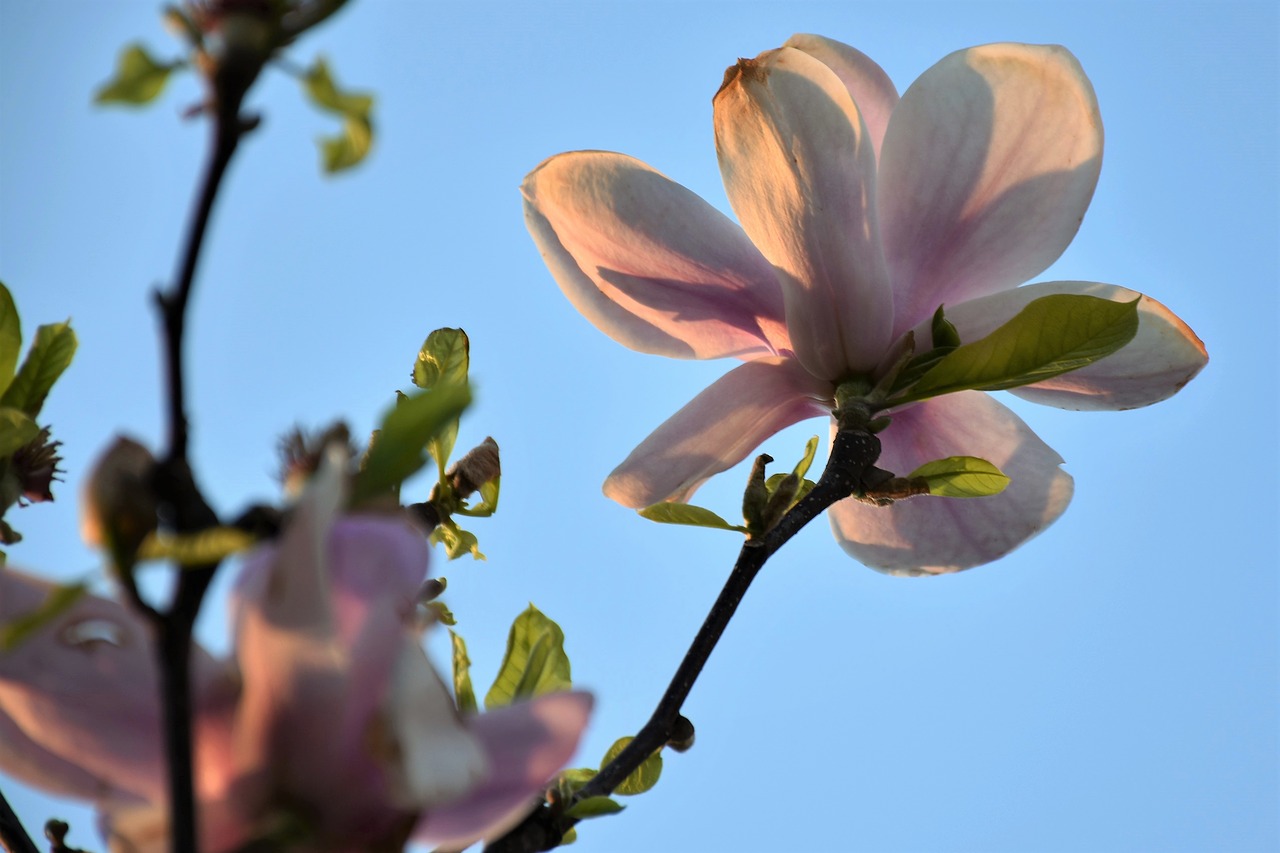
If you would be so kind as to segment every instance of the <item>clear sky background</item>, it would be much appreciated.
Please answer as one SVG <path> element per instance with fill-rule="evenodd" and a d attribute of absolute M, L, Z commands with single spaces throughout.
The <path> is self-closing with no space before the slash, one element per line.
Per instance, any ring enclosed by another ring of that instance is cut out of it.
<path fill-rule="evenodd" d="M 265 122 L 244 144 L 219 202 L 194 300 L 189 341 L 195 464 L 208 493 L 224 514 L 276 494 L 274 440 L 295 422 L 317 428 L 340 416 L 365 435 L 407 376 L 425 334 L 447 324 L 469 331 L 478 401 L 462 425 L 463 447 L 492 434 L 502 446 L 504 475 L 500 516 L 474 524 L 489 562 L 438 562 L 483 690 L 496 670 L 510 622 L 531 600 L 564 627 L 576 682 L 597 692 L 599 709 L 578 761 L 587 765 L 645 720 L 728 572 L 739 544 L 735 534 L 653 525 L 602 497 L 599 483 L 643 436 L 732 365 L 673 361 L 627 351 L 588 325 L 560 294 L 523 228 L 518 183 L 547 155 L 586 147 L 635 154 L 727 211 L 712 144 L 711 101 L 727 65 L 808 31 L 847 41 L 879 61 L 901 89 L 950 50 L 998 40 L 1063 43 L 1078 56 L 1096 89 L 1107 134 L 1101 182 L 1076 241 L 1041 280 L 1086 278 L 1147 291 L 1181 315 L 1206 342 L 1212 361 L 1200 377 L 1169 402 L 1131 413 L 1071 413 L 1009 402 L 1067 460 L 1077 497 L 1059 523 L 1002 562 L 955 576 L 911 581 L 878 575 L 845 556 L 820 520 L 770 561 L 685 706 L 699 733 L 692 752 L 669 756 L 661 783 L 622 814 L 582 827 L 582 851 L 1262 851 L 1279 849 L 1277 587 L 1277 44 L 1280 27 L 1274 2 L 800 3 L 357 2 L 290 52 L 298 66 L 326 53 L 341 83 L 376 92 L 377 146 L 364 168 L 331 181 L 319 175 L 313 139 L 336 125 L 306 105 L 294 79 L 272 71 L 249 99 Z M 81 350 L 43 413 L 65 445 L 67 476 L 55 503 L 23 510 L 11 520 L 28 538 L 9 552 L 12 563 L 71 579 L 98 565 L 77 539 L 75 498 L 85 468 L 117 431 L 158 444 L 162 436 L 156 327 L 148 293 L 170 275 L 205 147 L 205 125 L 178 117 L 200 94 L 189 74 L 144 112 L 90 106 L 123 44 L 141 38 L 161 57 L 178 52 L 150 2 L 0 0 L 0 276 L 14 292 L 28 336 L 37 323 L 73 318 Z M 73 818 L 73 844 L 98 848 L 87 813 L 0 780 L 33 832 L 53 813 Z M 746 474 L 739 468 L 705 486 L 697 502 L 733 516 Z M 770 439 L 762 450 L 789 461 L 827 424 L 814 420 Z M 230 564 L 202 618 L 201 637 L 225 650 L 224 603 Z"/>

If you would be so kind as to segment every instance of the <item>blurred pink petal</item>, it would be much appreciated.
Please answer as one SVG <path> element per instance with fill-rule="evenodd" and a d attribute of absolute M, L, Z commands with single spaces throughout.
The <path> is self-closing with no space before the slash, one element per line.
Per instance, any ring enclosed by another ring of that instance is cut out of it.
<path fill-rule="evenodd" d="M 796 355 L 814 376 L 831 381 L 874 366 L 890 342 L 892 300 L 879 241 L 875 208 L 866 202 L 875 195 L 875 154 L 868 130 L 847 88 L 831 69 L 801 50 L 781 48 L 730 68 L 714 101 L 716 146 L 727 195 L 747 234 L 778 270 L 785 294 L 787 323 Z"/>
<path fill-rule="evenodd" d="M 895 332 L 900 333 L 927 319 L 940 304 L 954 304 L 1021 284 L 1054 262 L 1076 234 L 1098 179 L 1102 153 L 1102 126 L 1093 89 L 1073 55 L 1059 46 L 994 44 L 952 53 L 923 74 L 907 91 L 893 113 L 885 139 L 877 194 L 885 252 L 894 286 Z"/>
<path fill-rule="evenodd" d="M 464 797 L 434 810 L 420 823 L 414 837 L 418 842 L 446 848 L 458 848 L 479 840 L 498 837 L 519 822 L 537 803 L 553 777 L 573 756 L 592 709 L 592 697 L 584 693 L 561 693 L 546 695 L 470 718 L 466 723 L 485 750 L 491 768 L 487 779 Z"/>
<path fill-rule="evenodd" d="M 684 358 L 771 355 L 788 348 L 781 292 L 772 268 L 735 224 L 688 190 L 633 158 L 600 150 L 566 153 L 545 161 L 526 178 L 522 188 L 527 226 L 566 296 L 596 327 L 633 350 Z"/>
<path fill-rule="evenodd" d="M 998 495 L 978 498 L 950 499 L 916 498 L 880 508 L 847 498 L 828 510 L 836 538 L 845 550 L 865 565 L 887 573 L 907 576 L 953 572 L 999 559 L 1047 527 L 1064 511 L 1073 493 L 1072 478 L 1059 468 L 1063 460 L 1015 414 L 986 394 L 969 391 L 931 399 L 894 414 L 892 427 L 880 434 L 883 448 L 878 465 L 905 476 L 924 463 L 955 455 L 977 456 L 993 463 L 1011 479 L 1008 487 Z"/>
<path fill-rule="evenodd" d="M 738 463 L 765 439 L 790 424 L 825 413 L 830 407 L 831 386 L 812 377 L 794 359 L 770 358 L 745 363 L 723 376 L 654 431 L 611 474 L 603 487 L 606 495 L 626 506 L 639 508 L 664 500 L 686 500 L 705 479 Z"/>

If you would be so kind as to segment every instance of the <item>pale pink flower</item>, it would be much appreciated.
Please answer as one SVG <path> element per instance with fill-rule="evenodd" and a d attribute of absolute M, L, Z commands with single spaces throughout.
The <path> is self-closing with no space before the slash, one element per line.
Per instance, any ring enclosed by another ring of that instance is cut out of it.
<path fill-rule="evenodd" d="M 337 468 L 322 467 L 278 544 L 257 549 L 246 561 L 233 601 L 235 654 L 222 662 L 197 649 L 193 662 L 196 745 L 196 789 L 200 807 L 202 851 L 229 851 L 262 834 L 286 829 L 301 850 L 336 851 L 380 850 L 408 833 L 424 843 L 457 846 L 500 834 L 524 816 L 575 749 L 593 703 L 586 693 L 551 694 L 485 714 L 463 718 L 421 647 L 415 601 L 429 562 L 423 533 L 398 517 L 336 515 L 342 497 Z M 58 794 L 91 800 L 99 807 L 113 850 L 167 850 L 166 768 L 161 748 L 161 716 L 148 626 L 135 614 L 113 601 L 88 595 L 8 653 L 0 652 L 0 771 Z M 52 584 L 0 567 L 0 624 L 37 608 Z"/>
<path fill-rule="evenodd" d="M 1052 293 L 1077 293 L 1130 302 L 1141 294 L 1113 285 L 1065 280 L 1017 287 L 1049 266 L 1071 242 L 1089 202 L 1102 164 L 1102 127 L 1093 88 L 1074 57 L 1062 47 L 996 43 L 953 53 L 924 73 L 901 98 L 882 68 L 849 46 L 813 35 L 796 35 L 781 48 L 731 66 L 714 101 L 715 137 L 724 184 L 741 227 L 679 185 L 635 159 L 601 150 L 566 153 L 543 162 L 523 183 L 527 226 L 563 292 L 594 325 L 631 349 L 680 358 L 734 357 L 744 361 L 655 430 L 605 481 L 605 494 L 630 508 L 689 497 L 708 477 L 739 462 L 772 433 L 806 418 L 830 414 L 836 385 L 858 375 L 875 378 L 907 331 L 927 343 L 930 317 L 941 304 L 964 341 L 975 340 L 1007 321 L 1032 299 Z M 1064 461 L 1010 410 L 983 392 L 961 392 L 893 410 L 879 465 L 902 475 L 931 460 L 957 455 L 987 458 L 1012 478 L 1003 494 L 977 499 L 920 498 L 881 508 L 845 499 L 829 511 L 835 536 L 846 551 L 869 566 L 899 575 L 949 572 L 988 562 L 1010 551 L 1057 519 L 1071 499 L 1072 479 L 1058 467 Z M 1205 348 L 1189 328 L 1162 304 L 1143 296 L 1137 336 L 1119 352 L 1086 368 L 1011 392 L 1028 400 L 1068 409 L 1128 409 L 1170 397 L 1206 364 Z"/>

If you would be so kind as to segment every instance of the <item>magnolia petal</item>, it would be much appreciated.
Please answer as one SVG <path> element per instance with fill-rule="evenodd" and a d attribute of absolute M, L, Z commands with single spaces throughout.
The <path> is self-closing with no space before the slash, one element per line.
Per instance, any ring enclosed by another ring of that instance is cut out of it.
<path fill-rule="evenodd" d="M 1183 321 L 1158 301 L 1127 288 L 1094 282 L 1058 281 L 1029 285 L 946 307 L 945 316 L 956 328 L 962 342 L 977 341 L 1013 317 L 1031 301 L 1049 295 L 1066 293 L 1126 302 L 1138 299 L 1139 328 L 1134 339 L 1119 351 L 1091 365 L 1045 381 L 1013 389 L 1009 392 L 1031 401 L 1070 410 L 1122 410 L 1143 407 L 1169 398 L 1188 382 L 1207 364 L 1207 354 L 1203 343 Z M 918 325 L 914 332 L 916 341 L 930 340 L 930 321 Z"/>
<path fill-rule="evenodd" d="M 832 389 L 831 384 L 814 378 L 794 359 L 772 358 L 747 362 L 720 378 L 649 435 L 605 481 L 604 494 L 627 507 L 640 508 L 664 500 L 685 501 L 707 478 L 740 462 L 765 439 L 793 423 L 830 412 Z"/>
<path fill-rule="evenodd" d="M 880 66 L 864 54 L 850 46 L 834 40 L 813 34 L 796 34 L 787 40 L 783 46 L 797 49 L 817 59 L 833 71 L 849 91 L 866 125 L 867 131 L 878 158 L 891 114 L 899 99 L 896 88 L 887 74 Z"/>
<path fill-rule="evenodd" d="M 527 176 L 522 186 L 527 227 L 561 289 L 578 310 L 599 329 L 626 346 L 644 352 L 682 358 L 770 355 L 789 349 L 781 292 L 775 273 L 738 226 L 693 193 L 636 159 L 609 152 L 580 150 L 547 159 Z"/>
<path fill-rule="evenodd" d="M 478 840 L 498 837 L 517 824 L 537 803 L 541 794 L 553 777 L 572 757 L 589 718 L 593 702 L 589 693 L 574 692 L 550 694 L 473 717 L 467 722 L 485 750 L 492 770 L 482 784 L 461 799 L 431 811 L 419 825 L 414 837 L 415 841 L 449 849 L 460 849 Z"/>
<path fill-rule="evenodd" d="M 952 572 L 991 562 L 1011 551 L 1050 525 L 1064 511 L 1072 496 L 1073 479 L 1058 467 L 1064 461 L 1013 412 L 982 392 L 964 392 L 931 399 L 892 415 L 892 424 L 880 434 L 883 449 L 878 466 L 904 476 L 929 461 L 956 455 L 978 456 L 997 465 L 1011 480 L 1006 490 L 995 496 L 961 499 L 921 496 L 882 508 L 847 498 L 829 510 L 835 538 L 849 554 L 871 568 L 891 574 L 910 576 Z"/>
<path fill-rule="evenodd" d="M 154 800 L 164 797 L 164 766 L 158 733 L 161 725 L 155 666 L 148 644 L 149 632 L 143 621 L 118 603 L 87 594 L 12 649 L 0 654 L 0 718 L 8 720 L 3 729 L 17 728 L 27 740 L 6 741 L 6 750 L 0 750 L 0 768 L 61 794 L 82 790 L 86 774 L 98 781 L 98 791 L 90 797 Z M 0 567 L 0 624 L 37 609 L 56 585 L 13 569 Z M 54 757 L 39 776 L 29 776 L 30 760 L 43 752 Z M 67 764 L 77 765 L 84 773 L 74 772 Z"/>
<path fill-rule="evenodd" d="M 812 56 L 795 48 L 780 48 L 730 68 L 713 102 L 717 151 L 728 197 L 744 228 L 760 251 L 779 269 L 786 299 L 786 317 L 795 353 L 814 376 L 835 380 L 853 371 L 872 368 L 890 341 L 892 301 L 878 237 L 875 207 L 875 153 L 868 129 L 846 86 L 834 71 Z"/>
<path fill-rule="evenodd" d="M 403 646 L 394 671 L 386 718 L 393 739 L 386 764 L 394 770 L 393 791 L 396 804 L 416 812 L 455 800 L 472 789 L 486 777 L 489 767 L 481 742 L 464 727 L 451 695 L 417 643 L 408 643 Z"/>
<path fill-rule="evenodd" d="M 1060 46 L 995 44 L 954 52 L 927 71 L 905 92 L 889 123 L 880 164 L 878 199 L 885 253 L 894 287 L 896 333 L 901 333 L 927 318 L 941 303 L 950 305 L 1016 286 L 1044 270 L 1063 252 L 1079 228 L 1100 173 L 1103 140 L 1102 125 L 1093 88 L 1074 56 Z"/>

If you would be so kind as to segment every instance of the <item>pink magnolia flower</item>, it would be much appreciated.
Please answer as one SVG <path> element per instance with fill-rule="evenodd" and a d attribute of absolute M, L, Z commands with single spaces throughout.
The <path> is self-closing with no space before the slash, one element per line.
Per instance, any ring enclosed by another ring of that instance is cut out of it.
<path fill-rule="evenodd" d="M 545 160 L 522 184 L 527 226 L 564 294 L 595 326 L 631 349 L 680 358 L 734 357 L 744 361 L 656 429 L 608 478 L 603 491 L 627 507 L 688 498 L 708 477 L 738 463 L 769 435 L 800 420 L 831 413 L 835 386 L 854 377 L 878 378 L 906 332 L 927 343 L 930 317 L 941 304 L 964 341 L 976 340 L 1004 323 L 1034 298 L 1069 292 L 1131 302 L 1141 294 L 1113 285 L 1066 280 L 1017 287 L 1049 266 L 1067 246 L 1080 225 L 1100 172 L 1102 128 L 1093 88 L 1074 57 L 1062 47 L 996 43 L 953 53 L 924 73 L 901 98 L 883 70 L 852 47 L 817 36 L 797 34 L 783 47 L 731 66 L 714 101 L 715 138 L 724 185 L 741 227 L 679 185 L 634 158 L 603 151 L 571 152 Z M 1012 478 L 1001 495 L 969 500 L 923 498 L 879 508 L 848 499 L 830 508 L 833 532 L 848 553 L 875 569 L 909 575 L 954 571 L 997 559 L 1046 527 L 1064 511 L 1073 490 L 1060 458 L 1017 415 L 985 393 L 966 391 L 899 408 L 882 438 L 881 466 L 903 475 L 928 461 L 959 454 L 987 458 Z M 1083 369 L 1011 392 L 1026 399 L 1066 409 L 1125 409 L 1147 405 L 1171 396 L 1207 363 L 1204 346 L 1187 326 L 1159 302 L 1142 296 L 1138 335 L 1122 350 Z"/>
<path fill-rule="evenodd" d="M 551 694 L 478 716 L 460 717 L 449 693 L 422 652 L 415 597 L 425 576 L 429 553 L 422 533 L 398 517 L 336 515 L 342 498 L 338 468 L 324 467 L 278 544 L 261 548 L 248 557 L 233 600 L 235 655 L 223 662 L 198 649 L 193 662 L 197 786 L 203 851 L 232 851 L 253 838 L 285 831 L 296 849 L 331 851 L 386 849 L 407 838 L 456 848 L 505 831 L 534 807 L 543 788 L 573 754 L 593 703 L 586 693 Z M 114 851 L 167 850 L 166 771 L 161 745 L 161 716 L 147 626 L 133 612 L 110 600 L 88 595 L 0 659 L 0 770 L 55 793 L 95 801 Z M 51 583 L 0 567 L 0 623 L 36 609 L 51 588 Z"/>

